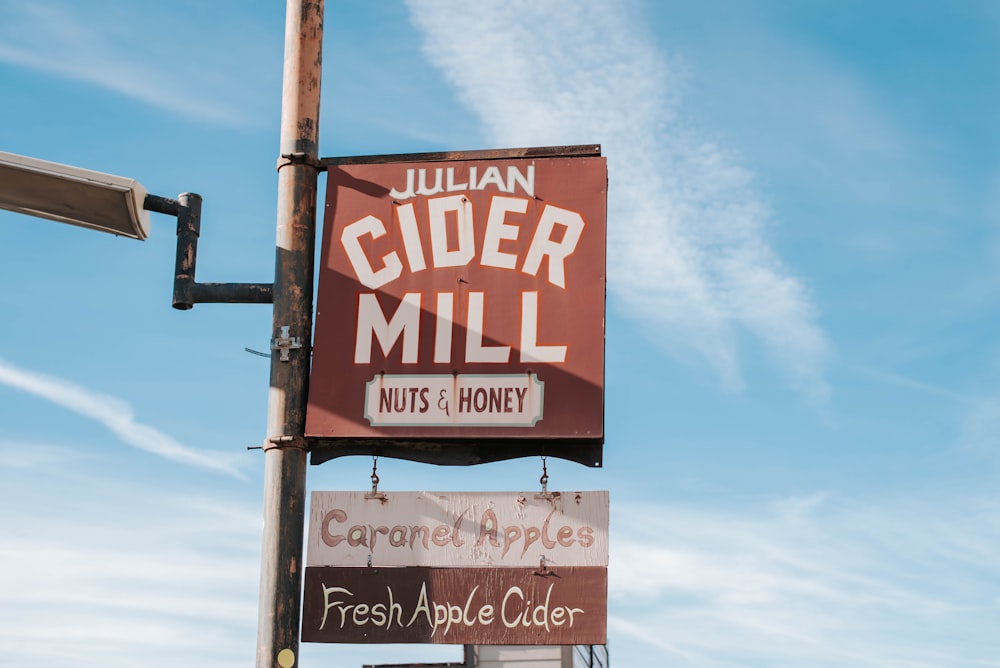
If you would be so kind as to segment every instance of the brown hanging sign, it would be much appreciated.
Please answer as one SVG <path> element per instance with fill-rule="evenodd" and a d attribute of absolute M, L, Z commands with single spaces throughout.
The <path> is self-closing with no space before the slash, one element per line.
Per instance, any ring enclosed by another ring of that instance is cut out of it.
<path fill-rule="evenodd" d="M 328 165 L 328 188 L 317 301 L 316 329 L 306 429 L 316 463 L 344 454 L 376 454 L 444 464 L 463 464 L 541 454 L 567 458 L 592 466 L 600 464 L 603 439 L 606 163 L 594 146 L 589 154 L 556 157 L 557 150 L 520 151 L 396 157 L 390 162 L 341 160 Z"/>
<path fill-rule="evenodd" d="M 562 567 L 552 571 L 526 568 L 465 569 L 415 567 L 405 568 L 369 568 L 307 567 L 304 586 L 302 642 L 362 643 L 507 644 L 604 644 L 606 640 L 606 612 L 607 568 L 594 567 Z"/>

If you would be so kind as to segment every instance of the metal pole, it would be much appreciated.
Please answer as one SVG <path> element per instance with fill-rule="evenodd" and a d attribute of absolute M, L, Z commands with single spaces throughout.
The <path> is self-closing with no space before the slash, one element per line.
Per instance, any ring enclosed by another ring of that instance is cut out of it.
<path fill-rule="evenodd" d="M 298 663 L 305 497 L 306 446 L 303 440 L 310 360 L 318 162 L 318 133 L 323 15 L 323 0 L 287 0 L 277 213 L 272 350 L 265 456 L 264 522 L 258 627 L 257 668 L 291 668 Z"/>

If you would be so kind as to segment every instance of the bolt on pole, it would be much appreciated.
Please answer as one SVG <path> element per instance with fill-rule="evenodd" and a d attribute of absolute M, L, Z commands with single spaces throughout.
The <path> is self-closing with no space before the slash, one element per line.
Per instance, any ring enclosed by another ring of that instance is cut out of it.
<path fill-rule="evenodd" d="M 305 511 L 306 447 L 303 439 L 310 363 L 316 211 L 318 170 L 318 133 L 324 0 L 287 0 L 278 190 L 272 341 L 295 341 L 298 346 L 285 345 L 289 355 L 272 354 L 265 454 L 264 525 L 262 551 L 256 668 L 292 668 L 298 664 L 303 542 Z"/>

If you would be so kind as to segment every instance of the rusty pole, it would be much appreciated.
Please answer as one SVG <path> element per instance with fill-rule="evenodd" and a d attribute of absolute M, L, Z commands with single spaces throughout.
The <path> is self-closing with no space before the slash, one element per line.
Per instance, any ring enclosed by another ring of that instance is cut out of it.
<path fill-rule="evenodd" d="M 305 512 L 306 445 L 303 438 L 310 362 L 317 185 L 318 170 L 318 133 L 323 16 L 323 0 L 287 0 L 278 190 L 275 279 L 273 289 L 273 332 L 265 462 L 264 514 L 256 668 L 292 668 L 298 664 L 303 540 Z"/>

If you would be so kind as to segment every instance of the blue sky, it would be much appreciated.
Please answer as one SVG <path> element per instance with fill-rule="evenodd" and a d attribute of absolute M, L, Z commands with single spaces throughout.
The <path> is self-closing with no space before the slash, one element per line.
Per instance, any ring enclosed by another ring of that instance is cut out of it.
<path fill-rule="evenodd" d="M 605 469 L 549 461 L 551 489 L 609 489 L 613 500 L 608 640 L 615 665 L 1000 667 L 1000 438 L 1000 98 L 1000 7 L 991 2 L 532 2 L 331 1 L 327 5 L 320 147 L 323 156 L 600 142 L 609 164 L 608 289 Z M 254 656 L 262 492 L 262 441 L 267 399 L 268 362 L 243 351 L 268 347 L 270 312 L 264 305 L 199 305 L 187 313 L 170 308 L 175 237 L 171 219 L 154 215 L 151 239 L 140 243 L 3 212 L 0 220 L 0 532 L 0 652 L 9 666 L 248 666 Z M 159 196 L 198 191 L 205 199 L 199 280 L 267 282 L 272 276 L 284 7 L 232 2 L 0 1 L 0 150 L 134 177 Z M 537 486 L 539 461 L 525 460 L 458 469 L 382 460 L 384 490 L 520 490 Z M 456 647 L 302 646 L 302 665 L 458 660 Z M 309 468 L 309 489 L 366 489 L 371 461 L 352 457 Z"/>

